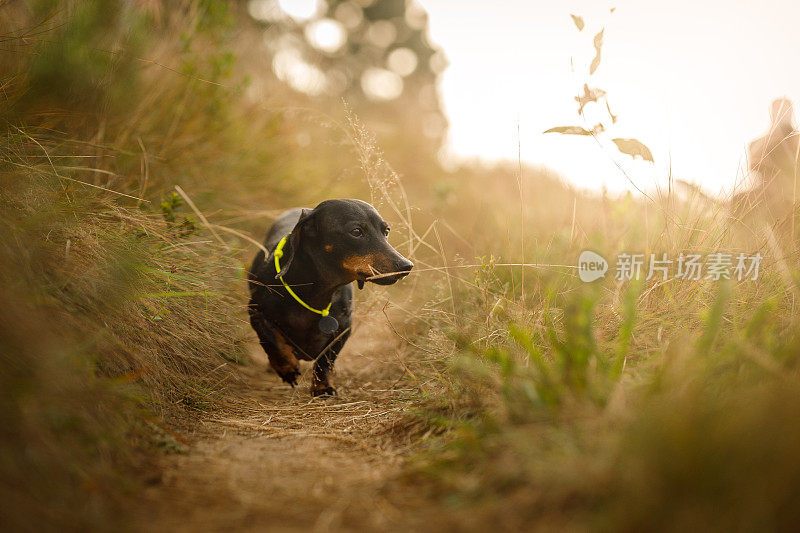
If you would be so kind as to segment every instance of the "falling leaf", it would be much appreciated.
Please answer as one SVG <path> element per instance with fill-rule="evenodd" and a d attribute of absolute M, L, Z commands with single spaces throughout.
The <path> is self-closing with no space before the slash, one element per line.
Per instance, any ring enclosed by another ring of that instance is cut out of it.
<path fill-rule="evenodd" d="M 580 135 L 587 136 L 593 133 L 579 126 L 562 126 L 560 127 L 555 127 L 547 130 L 543 133 L 555 133 L 573 135 Z"/>
<path fill-rule="evenodd" d="M 584 21 L 582 17 L 572 14 L 570 14 L 571 17 L 574 23 L 578 30 L 578 31 L 582 31 L 584 27 Z"/>
<path fill-rule="evenodd" d="M 606 102 L 606 106 L 608 113 L 612 120 L 612 123 L 616 123 L 618 119 L 619 118 L 615 115 L 614 115 L 611 109 L 607 99 L 606 98 L 605 104 Z"/>
<path fill-rule="evenodd" d="M 616 145 L 620 152 L 627 154 L 635 159 L 637 156 L 647 161 L 654 162 L 652 154 L 648 147 L 636 139 L 616 138 L 612 140 Z"/>
<path fill-rule="evenodd" d="M 579 104 L 579 108 L 578 112 L 581 116 L 583 113 L 584 107 L 591 102 L 597 102 L 601 98 L 605 97 L 606 93 L 604 90 L 597 88 L 589 88 L 588 84 L 584 84 L 584 95 L 576 96 L 575 99 Z"/>
<path fill-rule="evenodd" d="M 599 65 L 601 60 L 601 51 L 598 49 L 595 56 L 592 61 L 592 62 L 590 66 L 590 74 L 593 74 L 595 72 Z"/>
<path fill-rule="evenodd" d="M 603 43 L 604 33 L 604 28 L 594 36 L 594 46 L 596 50 L 598 50 L 602 47 Z"/>
<path fill-rule="evenodd" d="M 616 7 L 614 7 L 610 9 L 610 13 L 614 13 L 616 9 Z"/>
<path fill-rule="evenodd" d="M 594 58 L 591 63 L 590 68 L 590 74 L 594 74 L 600 63 L 601 59 L 601 50 L 603 45 L 604 27 L 599 33 L 595 35 L 594 40 L 594 46 L 596 53 Z"/>

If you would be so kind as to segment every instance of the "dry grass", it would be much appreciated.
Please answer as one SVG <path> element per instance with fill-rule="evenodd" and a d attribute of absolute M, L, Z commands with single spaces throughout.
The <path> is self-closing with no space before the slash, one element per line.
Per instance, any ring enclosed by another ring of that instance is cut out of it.
<path fill-rule="evenodd" d="M 800 394 L 796 340 L 797 256 L 793 215 L 732 217 L 727 203 L 694 192 L 657 191 L 644 200 L 585 194 L 565 186 L 543 169 L 465 167 L 450 173 L 396 145 L 385 158 L 377 139 L 351 109 L 336 116 L 308 109 L 308 102 L 264 78 L 253 82 L 273 99 L 265 103 L 248 99 L 242 72 L 255 69 L 258 58 L 247 52 L 257 35 L 232 36 L 230 14 L 204 10 L 211 3 L 193 2 L 124 37 L 109 31 L 80 32 L 120 13 L 111 3 L 89 2 L 42 18 L 26 6 L 1 7 L 13 16 L 0 19 L 5 48 L 0 55 L 3 129 L 0 141 L 0 246 L 3 450 L 5 522 L 22 528 L 33 515 L 52 527 L 107 528 L 118 520 L 125 488 L 137 488 L 154 446 L 174 451 L 169 422 L 182 429 L 207 425 L 267 438 L 333 442 L 394 465 L 424 445 L 406 484 L 391 477 L 393 493 L 427 490 L 440 521 L 452 527 L 648 530 L 703 529 L 788 529 L 796 522 L 798 463 L 794 407 Z M 418 265 L 401 285 L 358 294 L 364 319 L 389 325 L 374 336 L 397 341 L 363 350 L 381 353 L 367 373 L 348 373 L 349 397 L 336 403 L 308 402 L 303 389 L 262 392 L 254 368 L 237 367 L 249 361 L 243 269 L 270 220 L 285 207 L 350 195 L 372 200 L 393 226 L 392 243 Z M 611 258 L 620 252 L 662 253 L 759 252 L 765 257 L 758 282 L 661 282 L 580 284 L 572 266 L 583 248 Z M 64 50 L 91 49 L 103 56 L 124 48 L 117 61 L 74 62 Z M 311 135 L 312 149 L 294 142 L 300 132 Z M 231 51 L 247 67 L 238 69 L 226 52 Z"/>
<path fill-rule="evenodd" d="M 231 369 L 243 355 L 243 323 L 229 311 L 242 305 L 242 296 L 229 288 L 239 282 L 238 264 L 209 244 L 198 247 L 191 236 L 179 237 L 163 219 L 120 207 L 104 199 L 62 191 L 57 182 L 31 176 L 19 181 L 5 173 L 0 194 L 0 233 L 2 237 L 0 272 L 4 287 L 3 366 L 5 483 L 13 513 L 3 518 L 8 525 L 38 514 L 46 524 L 93 527 L 112 518 L 119 489 L 129 483 L 113 472 L 143 462 L 129 444 L 138 443 L 139 450 L 158 446 L 157 436 L 141 417 L 147 410 L 167 417 L 181 407 L 200 411 L 214 406 L 233 376 Z M 34 511 L 44 505 L 49 510 L 45 516 Z M 91 490 L 71 490 L 76 484 Z M 144 467 L 136 477 L 149 475 Z"/>
<path fill-rule="evenodd" d="M 299 111 L 303 98 L 285 98 L 282 109 L 266 108 L 245 98 L 242 71 L 234 71 L 231 52 L 246 50 L 256 33 L 231 40 L 231 12 L 220 2 L 191 2 L 151 19 L 118 3 L 97 0 L 59 5 L 7 3 L 0 5 L 0 34 L 5 45 L 0 53 L 0 119 L 0 276 L 4 311 L 0 314 L 3 403 L 2 473 L 3 523 L 13 528 L 103 529 L 117 527 L 142 483 L 159 478 L 152 455 L 185 450 L 185 441 L 173 428 L 187 429 L 204 417 L 243 427 L 264 422 L 265 407 L 252 402 L 251 393 L 264 385 L 237 367 L 250 361 L 244 347 L 253 340 L 246 318 L 244 268 L 269 221 L 281 210 L 298 203 L 315 203 L 329 196 L 364 196 L 370 185 L 360 177 L 341 181 L 341 171 L 358 160 L 349 149 L 341 149 L 347 134 L 313 111 Z M 273 416 L 269 428 L 276 435 L 310 433 L 297 427 L 315 425 L 314 433 L 349 444 L 360 442 L 351 430 L 365 428 L 368 439 L 392 432 L 391 415 L 401 408 L 393 394 L 402 370 L 383 389 L 346 406 L 312 407 L 299 392 L 286 403 L 286 416 Z M 311 131 L 319 147 L 311 158 L 294 142 L 298 131 Z M 385 292 L 377 291 L 366 308 L 382 309 Z M 130 32 L 114 31 L 122 20 Z M 370 453 L 378 452 L 376 445 L 364 444 Z M 395 404 L 381 407 L 375 399 Z"/>
<path fill-rule="evenodd" d="M 784 488 L 795 483 L 799 457 L 785 428 L 799 388 L 796 351 L 797 246 L 788 230 L 790 215 L 778 220 L 757 216 L 736 220 L 725 201 L 671 192 L 641 201 L 586 197 L 555 187 L 536 196 L 542 203 L 526 206 L 526 241 L 534 240 L 520 255 L 521 238 L 508 238 L 502 257 L 487 254 L 479 266 L 468 265 L 457 277 L 443 270 L 438 290 L 422 308 L 426 338 L 414 340 L 439 354 L 445 378 L 433 395 L 428 420 L 451 430 L 418 464 L 419 480 L 432 481 L 431 493 L 461 510 L 451 519 L 451 526 L 482 525 L 514 530 L 535 525 L 544 529 L 657 530 L 754 528 L 787 529 L 795 522 L 796 494 Z M 624 283 L 613 280 L 613 269 L 604 281 L 582 285 L 571 269 L 550 266 L 573 264 L 584 248 L 613 259 L 619 252 L 668 254 L 673 260 L 682 252 L 759 252 L 764 256 L 758 281 L 733 282 L 658 280 Z M 509 227 L 523 231 L 519 214 L 504 212 Z M 552 215 L 548 207 L 578 205 L 571 212 Z M 483 236 L 468 235 L 468 241 L 490 240 L 495 231 L 489 228 Z M 520 269 L 530 268 L 523 293 Z M 502 199 L 488 212 L 499 212 Z"/>

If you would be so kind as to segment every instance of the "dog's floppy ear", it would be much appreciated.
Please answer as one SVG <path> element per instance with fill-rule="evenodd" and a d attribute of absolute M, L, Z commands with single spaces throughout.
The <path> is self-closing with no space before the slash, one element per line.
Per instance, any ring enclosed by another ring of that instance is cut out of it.
<path fill-rule="evenodd" d="M 313 218 L 314 210 L 304 208 L 301 213 L 300 217 L 298 221 L 287 239 L 287 243 L 283 246 L 283 255 L 280 259 L 281 270 L 276 275 L 276 279 L 285 275 L 290 267 L 294 258 L 295 253 L 299 248 L 304 232 L 308 230 L 306 227 Z"/>

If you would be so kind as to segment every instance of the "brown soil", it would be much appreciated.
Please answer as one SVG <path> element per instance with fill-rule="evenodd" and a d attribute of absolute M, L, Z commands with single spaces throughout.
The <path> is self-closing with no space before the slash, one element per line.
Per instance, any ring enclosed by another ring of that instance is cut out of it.
<path fill-rule="evenodd" d="M 236 367 L 225 406 L 204 415 L 178 432 L 185 443 L 185 453 L 164 455 L 162 477 L 145 490 L 132 529 L 138 531 L 281 531 L 420 530 L 432 525 L 418 508 L 427 506 L 421 495 L 400 478 L 403 464 L 416 445 L 403 428 L 415 389 L 405 373 L 403 358 L 408 356 L 380 318 L 356 330 L 337 361 L 335 380 L 340 395 L 333 399 L 311 399 L 308 391 L 310 368 L 306 363 L 300 385 L 294 389 L 282 383 L 276 374 L 267 368 L 266 357 L 254 342 L 249 366 Z M 402 511 L 413 506 L 414 513 Z"/>

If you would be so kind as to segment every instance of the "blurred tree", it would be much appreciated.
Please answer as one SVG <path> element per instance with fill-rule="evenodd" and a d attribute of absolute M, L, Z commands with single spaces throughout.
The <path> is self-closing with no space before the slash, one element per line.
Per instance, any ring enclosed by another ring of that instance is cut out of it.
<path fill-rule="evenodd" d="M 344 98 L 382 134 L 403 135 L 405 148 L 434 153 L 440 148 L 447 126 L 440 104 L 437 88 L 438 78 L 446 66 L 445 55 L 428 41 L 428 13 L 414 0 L 250 0 L 247 6 L 248 13 L 262 28 L 273 75 L 293 89 L 314 98 Z"/>
<path fill-rule="evenodd" d="M 38 2 L 20 2 L 5 6 L 0 18 L 0 35 L 8 37 L 0 71 L 4 77 L 3 81 L 17 86 L 19 99 L 13 99 L 18 111 L 25 108 L 29 111 L 61 109 L 71 113 L 89 110 L 97 112 L 117 102 L 121 103 L 137 82 L 138 66 L 134 58 L 142 50 L 145 18 L 140 11 L 125 3 L 112 0 L 87 0 L 79 2 L 71 1 L 42 0 Z M 16 39 L 10 36 L 25 36 Z"/>

